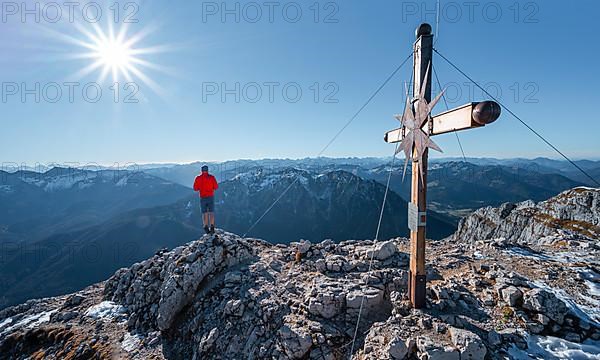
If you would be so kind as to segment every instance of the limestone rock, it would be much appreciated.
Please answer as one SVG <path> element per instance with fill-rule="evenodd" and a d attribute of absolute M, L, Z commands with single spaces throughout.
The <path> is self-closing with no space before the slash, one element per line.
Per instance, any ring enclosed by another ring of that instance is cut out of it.
<path fill-rule="evenodd" d="M 389 345 L 388 352 L 391 358 L 395 360 L 402 360 L 406 358 L 408 354 L 408 348 L 403 340 L 398 338 L 396 338 L 391 341 Z"/>
<path fill-rule="evenodd" d="M 397 253 L 398 249 L 393 241 L 388 241 L 380 243 L 375 245 L 375 249 L 367 251 L 367 255 L 370 259 L 371 255 L 375 259 L 383 261 L 387 259 Z"/>
<path fill-rule="evenodd" d="M 419 355 L 419 359 L 428 360 L 460 360 L 460 355 L 458 350 L 450 346 L 444 346 L 436 343 L 427 337 L 419 337 L 417 340 L 417 346 Z"/>
<path fill-rule="evenodd" d="M 523 293 L 517 287 L 513 286 L 508 287 L 501 290 L 503 300 L 507 303 L 510 305 L 508 306 L 514 307 L 518 306 L 521 302 L 523 297 Z"/>
<path fill-rule="evenodd" d="M 303 255 L 307 253 L 310 249 L 312 245 L 313 244 L 309 241 L 307 240 L 303 240 L 299 243 L 298 247 L 298 251 Z"/>
<path fill-rule="evenodd" d="M 232 299 L 227 302 L 224 308 L 224 313 L 225 315 L 241 317 L 243 315 L 244 309 L 244 305 L 242 301 L 238 299 Z"/>
<path fill-rule="evenodd" d="M 501 337 L 496 331 L 492 330 L 488 333 L 487 337 L 488 343 L 493 346 L 497 346 L 501 344 L 502 344 L 502 339 Z"/>
<path fill-rule="evenodd" d="M 536 204 L 530 200 L 515 204 L 507 203 L 498 208 L 489 207 L 481 208 L 459 222 L 458 230 L 453 236 L 454 241 L 474 243 L 479 240 L 501 240 L 500 246 L 506 246 L 510 244 L 529 245 L 538 245 L 548 241 L 552 243 L 571 236 L 579 241 L 574 246 L 586 249 L 593 245 L 600 236 L 600 190 L 587 188 L 575 188 L 564 192 L 554 197 Z M 562 233 L 561 237 L 552 237 L 558 233 Z"/>
<path fill-rule="evenodd" d="M 159 329 L 164 330 L 168 329 L 175 317 L 183 307 L 187 305 L 195 293 L 198 286 L 208 274 L 215 270 L 216 265 L 222 261 L 223 251 L 222 246 L 208 248 L 200 261 L 196 261 L 183 267 L 183 271 L 179 273 L 175 272 L 167 279 L 161 293 L 161 298 L 158 305 L 158 314 L 157 321 Z"/>
<path fill-rule="evenodd" d="M 543 289 L 536 288 L 525 293 L 523 303 L 523 308 L 542 314 L 559 324 L 562 325 L 564 321 L 564 318 L 568 311 L 568 309 L 564 302 L 556 297 L 556 295 Z"/>
<path fill-rule="evenodd" d="M 203 353 L 207 352 L 213 345 L 217 339 L 218 337 L 218 328 L 213 328 L 207 335 L 203 336 L 200 342 L 199 349 L 200 347 L 200 352 Z"/>
<path fill-rule="evenodd" d="M 353 290 L 346 294 L 346 304 L 347 308 L 351 311 L 359 311 L 362 302 L 363 311 L 367 312 L 373 309 L 382 304 L 384 292 L 382 290 L 374 288 L 370 288 L 365 290 Z"/>
<path fill-rule="evenodd" d="M 484 360 L 487 350 L 480 337 L 474 333 L 464 329 L 460 329 L 451 327 L 450 332 L 451 339 L 454 345 L 459 350 L 460 354 L 460 359 L 473 359 Z"/>
<path fill-rule="evenodd" d="M 110 279 L 70 296 L 34 300 L 0 312 L 0 353 L 9 358 L 32 358 L 42 353 L 49 358 L 65 358 L 71 350 L 83 358 L 163 359 L 170 358 L 199 360 L 228 359 L 307 359 L 323 360 L 474 359 L 486 356 L 490 359 L 512 347 L 527 349 L 526 335 L 539 332 L 578 342 L 600 339 L 600 329 L 595 322 L 585 321 L 551 293 L 553 288 L 560 289 L 560 297 L 569 296 L 574 300 L 596 281 L 596 267 L 590 266 L 585 253 L 568 253 L 568 257 L 577 259 L 577 266 L 565 266 L 563 261 L 553 261 L 552 248 L 542 255 L 524 248 L 518 254 L 508 239 L 457 243 L 445 240 L 428 243 L 428 275 L 427 310 L 411 309 L 407 296 L 409 240 L 398 238 L 390 241 L 350 240 L 338 243 L 328 240 L 318 243 L 271 244 L 257 239 L 243 239 L 233 234 L 219 232 L 219 242 L 209 235 L 171 250 L 158 251 L 153 257 L 117 271 Z M 524 222 L 518 226 L 530 224 L 520 213 L 560 211 L 551 203 L 545 211 L 532 201 L 489 211 L 506 231 L 511 231 L 506 223 L 515 220 Z M 109 311 L 106 316 L 85 316 L 89 309 L 97 306 L 120 311 Z M 530 288 L 544 282 L 544 290 Z M 43 344 L 39 349 L 29 347 L 30 343 Z M 566 199 L 566 206 L 581 207 Z M 361 302 L 364 306 L 359 322 L 358 315 Z M 486 334 L 484 343 L 476 334 Z M 303 251 L 300 262 L 294 256 Z M 355 339 L 353 354 L 349 351 Z"/>
<path fill-rule="evenodd" d="M 319 293 L 314 297 L 310 297 L 308 309 L 311 314 L 318 315 L 323 317 L 329 319 L 341 313 L 345 306 L 345 302 L 346 298 L 341 289 L 337 289 L 338 291 L 333 290 L 329 292 L 323 293 Z"/>
<path fill-rule="evenodd" d="M 301 359 L 307 354 L 312 345 L 312 339 L 309 333 L 305 329 L 299 328 L 293 325 L 285 324 L 279 331 L 280 340 L 286 355 L 293 359 Z"/>
<path fill-rule="evenodd" d="M 405 338 L 400 330 L 392 325 L 391 327 L 384 323 L 378 323 L 373 326 L 365 338 L 364 351 L 366 359 L 370 359 L 377 360 L 381 359 L 402 360 L 408 358 L 409 352 L 414 348 L 414 341 Z"/>

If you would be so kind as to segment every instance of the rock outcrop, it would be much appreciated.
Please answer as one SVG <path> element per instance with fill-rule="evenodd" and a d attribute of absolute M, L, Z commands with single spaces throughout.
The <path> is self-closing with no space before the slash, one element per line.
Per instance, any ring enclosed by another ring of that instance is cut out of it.
<path fill-rule="evenodd" d="M 487 207 L 478 210 L 460 221 L 458 229 L 451 239 L 458 242 L 471 242 L 495 239 L 511 244 L 530 245 L 547 245 L 558 244 L 580 248 L 591 248 L 600 249 L 597 240 L 600 236 L 600 189 L 586 188 L 576 188 L 564 192 L 550 199 L 537 203 L 529 200 L 519 203 L 507 203 L 497 208 Z"/>
<path fill-rule="evenodd" d="M 377 320 L 385 320 L 391 311 L 390 292 L 406 289 L 408 255 L 398 250 L 399 241 L 380 242 L 374 246 L 368 241 L 351 241 L 338 244 L 328 241 L 317 244 L 303 241 L 286 246 L 274 245 L 256 239 L 242 239 L 232 234 L 223 233 L 217 238 L 207 237 L 169 252 L 162 252 L 143 262 L 118 271 L 104 286 L 104 300 L 123 305 L 128 309 L 128 330 L 143 335 L 159 331 L 170 340 L 163 343 L 164 352 L 176 358 L 207 358 L 219 353 L 222 358 L 234 359 L 241 357 L 259 359 L 267 357 L 301 359 L 310 354 L 321 354 L 322 358 L 333 359 L 336 353 L 347 351 L 338 349 L 350 340 L 360 312 L 362 329 Z M 372 272 L 367 272 L 372 257 Z M 362 335 L 357 344 L 362 342 Z"/>

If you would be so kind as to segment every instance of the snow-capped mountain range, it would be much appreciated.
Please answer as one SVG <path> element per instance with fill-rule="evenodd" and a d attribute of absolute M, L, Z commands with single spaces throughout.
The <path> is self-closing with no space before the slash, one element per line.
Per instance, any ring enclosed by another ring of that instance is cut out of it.
<path fill-rule="evenodd" d="M 116 269 L 147 257 L 163 247 L 172 248 L 198 237 L 203 232 L 197 195 L 189 189 L 147 174 L 136 175 L 125 173 L 116 178 L 110 173 L 58 174 L 57 170 L 30 179 L 28 174 L 15 174 L 9 183 L 16 191 L 3 197 L 12 199 L 3 203 L 6 214 L 14 214 L 15 222 L 9 222 L 9 216 L 1 219 L 6 222 L 0 231 L 6 251 L 0 263 L 1 304 L 5 306 L 34 297 L 54 295 L 69 292 L 105 278 Z M 218 227 L 241 233 L 248 231 L 252 225 L 287 188 L 287 193 L 249 234 L 275 242 L 288 242 L 300 238 L 318 241 L 325 239 L 366 239 L 374 236 L 385 189 L 383 185 L 342 171 L 320 173 L 294 169 L 284 169 L 276 173 L 255 169 L 222 183 L 216 197 Z M 397 195 L 390 191 L 380 234 L 382 239 L 406 234 L 407 204 Z M 441 238 L 453 233 L 453 225 L 447 218 L 432 212 L 430 216 L 430 237 Z M 26 211 L 33 208 L 35 213 Z"/>
<path fill-rule="evenodd" d="M 55 168 L 43 173 L 20 171 L 12 173 L 0 172 L 0 240 L 23 241 L 30 242 L 63 231 L 70 231 L 79 228 L 98 224 L 120 213 L 138 208 L 150 207 L 168 204 L 188 194 L 188 189 L 175 183 L 140 172 L 118 171 L 96 171 L 62 168 Z"/>

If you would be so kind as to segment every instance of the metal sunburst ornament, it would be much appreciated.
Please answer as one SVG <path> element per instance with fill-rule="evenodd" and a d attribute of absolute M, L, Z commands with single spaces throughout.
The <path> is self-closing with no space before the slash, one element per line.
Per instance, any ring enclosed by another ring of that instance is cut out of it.
<path fill-rule="evenodd" d="M 430 148 L 443 153 L 440 147 L 436 144 L 422 128 L 427 122 L 431 120 L 431 112 L 443 95 L 445 90 L 441 91 L 434 99 L 431 103 L 428 103 L 425 96 L 427 81 L 424 80 L 418 97 L 411 100 L 409 96 L 408 88 L 406 89 L 407 93 L 407 101 L 403 115 L 396 115 L 395 118 L 399 120 L 403 126 L 405 134 L 402 141 L 395 154 L 404 151 L 405 155 L 405 163 L 403 175 L 404 180 L 409 159 L 418 162 L 420 171 L 421 180 L 423 183 L 423 163 L 421 160 L 426 149 Z M 428 80 L 430 66 L 429 64 L 424 78 Z"/>

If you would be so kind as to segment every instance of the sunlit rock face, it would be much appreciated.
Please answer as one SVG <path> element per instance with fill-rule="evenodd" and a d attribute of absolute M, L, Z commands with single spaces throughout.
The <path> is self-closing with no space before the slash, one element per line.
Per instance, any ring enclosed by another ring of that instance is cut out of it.
<path fill-rule="evenodd" d="M 507 203 L 497 208 L 488 207 L 477 210 L 471 215 L 461 220 L 457 231 L 452 238 L 456 241 L 467 242 L 496 239 L 508 243 L 527 245 L 562 245 L 580 248 L 597 248 L 597 240 L 600 236 L 600 189 L 586 188 L 581 187 L 566 191 L 553 198 L 537 203 L 530 201 L 515 203 Z"/>

